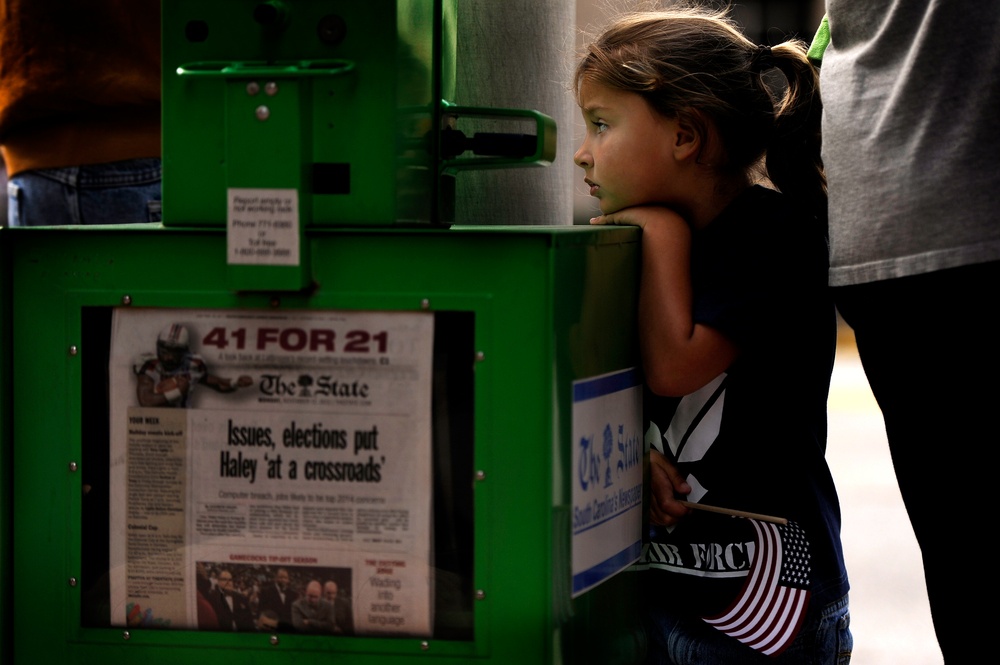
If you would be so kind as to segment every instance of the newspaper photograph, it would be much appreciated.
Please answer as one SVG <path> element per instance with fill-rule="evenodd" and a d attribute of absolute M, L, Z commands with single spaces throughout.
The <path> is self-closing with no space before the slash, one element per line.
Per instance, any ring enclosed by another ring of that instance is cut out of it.
<path fill-rule="evenodd" d="M 113 314 L 110 359 L 111 504 L 110 519 L 111 622 L 118 626 L 235 631 L 281 631 L 334 635 L 430 635 L 433 624 L 431 434 L 431 390 L 434 318 L 426 312 L 269 311 L 117 308 Z"/>

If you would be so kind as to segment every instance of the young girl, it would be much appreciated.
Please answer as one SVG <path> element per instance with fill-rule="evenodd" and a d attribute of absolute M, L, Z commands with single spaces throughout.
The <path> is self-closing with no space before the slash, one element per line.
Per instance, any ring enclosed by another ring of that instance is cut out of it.
<path fill-rule="evenodd" d="M 642 228 L 642 266 L 639 308 L 642 356 L 649 396 L 644 407 L 651 458 L 650 542 L 642 555 L 647 577 L 650 663 L 847 663 L 850 658 L 846 575 L 839 538 L 840 518 L 835 488 L 825 460 L 827 396 L 835 346 L 835 315 L 826 287 L 825 182 L 819 157 L 817 77 L 800 42 L 790 41 L 768 48 L 749 42 L 724 12 L 689 8 L 633 14 L 617 20 L 590 46 L 575 72 L 574 85 L 588 131 L 575 159 L 603 213 L 591 223 L 636 225 Z M 751 520 L 690 508 L 691 503 L 786 518 L 803 529 L 812 558 L 797 576 L 809 602 L 795 639 L 769 646 L 756 643 L 753 635 L 713 628 L 706 619 L 727 612 L 741 595 L 759 546 Z"/>

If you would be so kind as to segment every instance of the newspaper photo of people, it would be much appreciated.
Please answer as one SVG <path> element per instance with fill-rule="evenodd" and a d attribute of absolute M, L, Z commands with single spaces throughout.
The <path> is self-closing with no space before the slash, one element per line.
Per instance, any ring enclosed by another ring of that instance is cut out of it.
<path fill-rule="evenodd" d="M 113 313 L 110 361 L 110 596 L 112 625 L 244 632 L 263 631 L 324 635 L 429 635 L 433 624 L 432 550 L 431 389 L 434 318 L 424 312 L 295 312 L 119 308 Z"/>
<path fill-rule="evenodd" d="M 278 566 L 198 561 L 196 565 L 197 574 L 198 630 L 285 632 L 336 635 L 354 635 L 353 611 L 351 605 L 351 569 L 340 568 Z"/>

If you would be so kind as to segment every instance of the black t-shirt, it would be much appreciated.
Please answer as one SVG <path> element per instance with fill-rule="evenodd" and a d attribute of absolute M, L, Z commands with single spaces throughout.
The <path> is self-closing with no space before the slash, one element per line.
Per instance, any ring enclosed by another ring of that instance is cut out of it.
<path fill-rule="evenodd" d="M 647 438 L 676 463 L 694 489 L 689 501 L 787 518 L 802 527 L 810 544 L 812 602 L 826 604 L 848 593 L 839 535 L 840 513 L 834 485 L 824 458 L 826 439 L 826 403 L 835 350 L 836 318 L 827 287 L 827 249 L 824 230 L 819 223 L 791 209 L 779 192 L 752 186 L 705 228 L 693 233 L 691 264 L 695 322 L 716 329 L 737 345 L 741 352 L 731 367 L 705 387 L 683 398 L 658 397 L 646 391 L 644 415 Z M 695 511 L 672 529 L 651 526 L 644 559 L 654 591 L 677 612 L 702 616 L 723 610 L 739 593 L 750 566 L 754 539 L 753 526 L 745 519 Z"/>

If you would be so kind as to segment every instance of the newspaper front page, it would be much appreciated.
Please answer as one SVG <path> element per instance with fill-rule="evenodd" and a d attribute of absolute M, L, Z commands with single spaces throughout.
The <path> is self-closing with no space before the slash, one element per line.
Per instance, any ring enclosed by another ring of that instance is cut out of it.
<path fill-rule="evenodd" d="M 432 314 L 402 312 L 272 312 L 268 311 L 118 308 L 113 317 L 110 362 L 111 500 L 110 528 L 111 618 L 113 625 L 212 630 L 284 630 L 309 633 L 429 635 L 433 624 L 431 439 Z"/>

